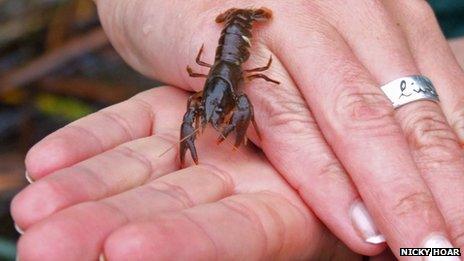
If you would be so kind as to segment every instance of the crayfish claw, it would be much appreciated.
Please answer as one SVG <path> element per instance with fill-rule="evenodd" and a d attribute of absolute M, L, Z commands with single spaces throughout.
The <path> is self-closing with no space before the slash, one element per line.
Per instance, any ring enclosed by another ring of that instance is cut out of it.
<path fill-rule="evenodd" d="M 247 143 L 247 139 L 246 134 L 249 124 L 253 121 L 254 117 L 253 107 L 247 96 L 244 94 L 238 97 L 236 111 L 233 118 L 232 117 L 232 122 L 235 126 L 236 130 L 236 134 L 235 147 L 239 147 L 242 143 L 246 145 Z"/>
<path fill-rule="evenodd" d="M 194 142 L 194 138 L 195 136 L 193 132 L 190 133 L 192 134 L 187 134 L 191 136 L 183 139 L 185 139 L 180 142 L 180 149 L 179 153 L 180 155 L 180 160 L 181 166 L 184 166 L 185 160 L 185 155 L 187 151 L 188 150 L 189 150 L 192 158 L 196 165 L 197 163 L 198 165 L 198 158 L 196 148 Z M 181 134 L 181 140 L 182 138 L 183 134 L 182 136 Z"/>
<path fill-rule="evenodd" d="M 200 129 L 199 122 L 201 119 L 199 112 L 199 101 L 201 98 L 202 92 L 198 92 L 190 97 L 188 103 L 187 107 L 187 111 L 184 115 L 180 133 L 180 144 L 179 153 L 181 166 L 184 166 L 185 160 L 185 155 L 188 149 L 195 164 L 198 164 L 198 158 L 197 153 L 194 142 L 197 135 L 198 130 Z"/>

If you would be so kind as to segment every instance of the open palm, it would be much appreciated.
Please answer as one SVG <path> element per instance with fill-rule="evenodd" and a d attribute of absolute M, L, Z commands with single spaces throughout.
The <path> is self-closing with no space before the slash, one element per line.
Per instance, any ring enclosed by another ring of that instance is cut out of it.
<path fill-rule="evenodd" d="M 251 146 L 232 152 L 232 145 L 225 143 L 218 147 L 215 143 L 216 133 L 207 130 L 196 142 L 200 153 L 200 165 L 179 169 L 177 152 L 178 132 L 188 93 L 169 87 L 161 87 L 140 94 L 129 100 L 108 108 L 75 122 L 52 134 L 35 146 L 29 153 L 26 161 L 31 175 L 37 181 L 18 194 L 12 205 L 12 212 L 17 225 L 26 231 L 18 244 L 19 260 L 95 260 L 102 254 L 110 260 L 219 259 L 253 260 L 266 258 L 303 259 L 354 255 L 325 229 L 301 200 L 298 195 L 279 175 L 260 152 Z"/>

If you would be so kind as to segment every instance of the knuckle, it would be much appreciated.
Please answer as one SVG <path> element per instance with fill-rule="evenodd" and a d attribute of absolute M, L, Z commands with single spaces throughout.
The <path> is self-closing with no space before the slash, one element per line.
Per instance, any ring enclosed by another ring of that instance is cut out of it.
<path fill-rule="evenodd" d="M 67 138 L 67 135 L 74 135 L 85 134 L 88 138 L 92 140 L 97 147 L 100 152 L 105 151 L 104 147 L 107 147 L 107 143 L 105 142 L 104 138 L 92 129 L 87 126 L 82 126 L 81 122 L 85 119 L 83 118 L 81 119 L 76 121 L 66 126 L 66 128 L 61 129 L 56 132 L 56 134 L 61 135 L 62 135 L 63 138 Z M 86 119 L 92 119 L 91 117 L 94 117 L 94 113 L 86 117 L 90 117 L 89 118 Z M 69 146 L 71 144 L 65 144 Z"/>
<path fill-rule="evenodd" d="M 260 96 L 258 101 L 260 110 L 264 114 L 262 118 L 266 121 L 264 125 L 272 128 L 274 132 L 278 132 L 302 135 L 306 134 L 318 127 L 312 116 L 305 102 L 298 91 L 281 88 L 276 88 L 268 95 Z"/>
<path fill-rule="evenodd" d="M 286 234 L 299 235 L 299 240 L 303 240 L 300 242 L 306 242 L 307 237 L 298 233 L 301 229 L 303 227 L 311 226 L 312 220 L 305 208 L 300 205 L 295 203 L 292 199 L 284 196 L 280 193 L 268 190 L 263 190 L 255 194 L 255 201 L 259 203 L 263 211 L 260 212 L 261 219 L 267 222 L 271 221 L 274 225 L 275 233 L 271 234 L 265 234 L 267 241 L 268 249 L 274 249 L 276 253 L 270 253 L 270 256 L 275 257 L 280 260 L 283 257 L 284 253 L 289 253 L 289 248 L 293 249 L 290 252 L 294 252 L 296 246 L 290 246 Z M 305 244 L 302 244 L 298 247 L 305 248 Z M 273 236 L 278 234 L 278 237 Z M 289 257 L 287 254 L 287 260 Z"/>
<path fill-rule="evenodd" d="M 139 151 L 133 149 L 127 145 L 123 145 L 114 149 L 114 153 L 121 155 L 121 156 L 131 160 L 131 161 L 139 163 L 145 170 L 146 176 L 148 176 L 152 174 L 155 170 L 155 168 L 149 158 L 140 152 L 137 152 Z"/>
<path fill-rule="evenodd" d="M 220 205 L 221 203 L 225 208 L 231 212 L 236 214 L 242 217 L 246 220 L 251 224 L 256 225 L 258 225 L 262 223 L 262 221 L 258 214 L 256 213 L 254 208 L 252 206 L 251 207 L 247 201 L 241 200 L 238 198 L 227 198 L 225 199 L 220 201 Z M 260 226 L 256 226 L 257 228 Z"/>
<path fill-rule="evenodd" d="M 119 129 L 123 135 L 126 140 L 132 140 L 136 139 L 138 135 L 133 131 L 133 125 L 132 127 L 128 120 L 121 116 L 116 112 L 112 111 L 109 109 L 104 109 L 99 111 L 98 115 L 102 120 L 102 122 L 106 121 L 110 124 L 113 125 L 115 130 Z"/>
<path fill-rule="evenodd" d="M 316 176 L 311 177 L 312 183 L 310 184 L 306 182 L 299 182 L 292 185 L 298 193 L 300 195 L 304 198 L 308 198 L 312 194 L 311 192 L 314 188 L 312 184 L 333 184 L 331 185 L 340 184 L 345 187 L 347 184 L 351 183 L 348 176 L 338 160 L 336 160 L 332 155 L 328 156 L 332 159 L 327 160 L 326 155 L 320 157 L 320 165 L 315 165 L 313 168 L 317 170 Z"/>
<path fill-rule="evenodd" d="M 212 175 L 217 178 L 221 182 L 222 186 L 222 195 L 226 195 L 230 194 L 233 190 L 235 185 L 234 180 L 230 172 L 225 171 L 225 170 L 218 167 L 217 166 L 205 163 L 201 163 L 203 164 L 193 167 L 194 168 L 198 168 L 204 170 L 209 174 Z"/>
<path fill-rule="evenodd" d="M 176 142 L 179 142 L 179 137 L 177 132 L 174 132 L 174 130 L 166 130 L 161 131 L 157 131 L 155 135 L 155 137 L 163 141 L 163 142 L 172 146 L 176 144 Z"/>
<path fill-rule="evenodd" d="M 249 200 L 244 200 L 237 197 L 233 198 L 227 198 L 222 200 L 218 202 L 231 216 L 236 216 L 236 219 L 240 217 L 243 221 L 241 222 L 242 226 L 248 228 L 246 229 L 253 232 L 249 235 L 253 235 L 248 240 L 248 242 L 253 242 L 255 250 L 249 258 L 258 260 L 265 259 L 266 253 L 269 248 L 273 247 L 268 245 L 272 242 L 268 235 L 265 226 L 267 224 L 261 216 L 262 213 L 258 214 L 256 211 L 257 207 L 256 203 L 250 204 Z M 259 206 L 262 207 L 261 203 Z"/>
<path fill-rule="evenodd" d="M 285 130 L 286 133 L 291 134 L 302 134 L 308 132 L 308 127 L 316 125 L 314 121 L 307 116 L 304 116 L 294 111 L 289 111 L 288 108 L 279 108 L 279 109 L 271 111 L 269 115 L 269 126 L 277 130 Z"/>
<path fill-rule="evenodd" d="M 172 198 L 180 203 L 183 207 L 188 208 L 192 207 L 197 204 L 196 203 L 191 196 L 184 188 L 180 186 L 167 181 L 157 181 L 150 185 L 152 188 L 165 194 L 170 196 Z"/>
<path fill-rule="evenodd" d="M 337 160 L 333 159 L 330 160 L 325 162 L 324 163 L 320 169 L 321 169 L 320 174 L 322 176 L 326 176 L 327 174 L 336 173 L 343 173 L 343 169 L 339 162 Z"/>
<path fill-rule="evenodd" d="M 295 208 L 295 206 L 279 194 L 271 191 L 262 191 L 254 194 L 254 200 L 252 201 L 243 197 L 234 197 L 225 199 L 219 202 L 233 214 L 242 217 L 254 232 L 253 235 L 256 239 L 256 249 L 261 250 L 255 252 L 262 256 L 256 259 L 267 259 L 263 256 L 277 256 L 287 250 L 286 238 L 283 236 L 287 233 L 291 233 L 296 232 L 305 221 L 306 216 Z M 265 228 L 265 224 L 272 224 L 274 232 L 271 236 Z M 287 219 L 291 215 L 292 221 L 284 219 L 281 213 L 285 210 L 288 214 Z M 269 253 L 265 255 L 266 249 Z M 277 238 L 273 235 L 279 235 Z"/>
<path fill-rule="evenodd" d="M 316 17 L 308 21 L 308 19 L 302 21 L 295 24 L 295 31 L 304 38 L 304 41 L 299 41 L 295 44 L 293 48 L 297 50 L 310 50 L 319 49 L 323 46 L 327 44 L 332 44 L 334 40 L 335 29 L 326 21 L 322 18 L 318 18 Z M 307 13 L 303 14 L 307 17 Z M 283 34 L 285 32 L 280 32 Z"/>
<path fill-rule="evenodd" d="M 321 179 L 325 180 L 328 178 L 332 181 L 339 183 L 345 183 L 345 184 L 350 182 L 348 177 L 344 169 L 341 165 L 339 161 L 334 158 L 333 158 L 322 165 L 320 169 L 319 176 Z M 326 182 L 328 181 L 323 181 Z"/>
<path fill-rule="evenodd" d="M 463 101 L 454 112 L 452 118 L 452 123 L 451 123 L 453 128 L 456 132 L 459 138 L 462 145 L 464 145 L 464 101 Z"/>
<path fill-rule="evenodd" d="M 363 131 L 367 131 L 372 135 L 385 135 L 399 132 L 400 128 L 396 123 L 394 117 L 394 112 L 393 108 L 381 91 L 372 86 L 371 90 L 366 90 L 365 87 L 371 85 L 368 80 L 363 80 L 364 76 L 355 69 L 343 69 L 342 74 L 343 75 L 342 81 L 334 91 L 334 104 L 333 106 L 334 114 L 339 120 L 335 124 L 341 124 L 338 129 L 340 130 L 349 129 L 357 131 L 362 131 L 362 134 L 367 134 Z"/>
<path fill-rule="evenodd" d="M 227 198 L 220 201 L 219 202 L 231 215 L 235 215 L 242 218 L 244 222 L 242 224 L 252 230 L 255 238 L 255 242 L 259 244 L 255 246 L 258 251 L 255 253 L 260 253 L 261 256 L 269 246 L 270 240 L 264 228 L 265 223 L 262 218 L 256 211 L 257 207 L 263 207 L 260 201 L 257 206 L 256 203 L 250 204 L 249 200 L 244 200 L 237 197 L 233 198 Z"/>
<path fill-rule="evenodd" d="M 429 3 L 427 2 L 429 1 L 421 0 L 414 0 L 410 1 L 408 0 L 410 3 L 411 8 L 414 10 L 417 15 L 418 18 L 429 18 L 434 17 L 434 13 L 433 9 Z"/>
<path fill-rule="evenodd" d="M 406 119 L 406 123 L 404 128 L 404 132 L 412 149 L 421 155 L 431 159 L 435 163 L 448 163 L 460 160 L 461 156 L 460 148 L 456 137 L 443 115 L 435 108 L 421 106 L 415 108 L 414 113 L 408 113 L 409 119 Z"/>
<path fill-rule="evenodd" d="M 413 213 L 421 212 L 425 211 L 426 212 L 430 212 L 434 206 L 434 202 L 432 196 L 428 193 L 424 191 L 417 192 L 409 192 L 397 199 L 393 206 L 392 212 L 398 216 L 402 216 L 413 215 Z"/>
<path fill-rule="evenodd" d="M 392 111 L 383 101 L 383 97 L 380 97 L 380 94 L 374 92 L 370 93 L 354 91 L 350 93 L 346 93 L 340 96 L 335 105 L 335 109 L 338 115 L 342 116 L 341 118 L 346 120 L 346 123 L 372 123 L 373 121 L 382 120 L 386 119 L 390 117 L 393 118 Z"/>
<path fill-rule="evenodd" d="M 423 26 L 435 21 L 435 15 L 433 9 L 427 1 L 423 0 L 405 0 L 407 1 L 402 1 L 402 4 L 403 8 L 407 9 L 408 16 L 408 20 L 415 24 L 420 25 L 419 28 L 424 28 L 427 26 Z"/>

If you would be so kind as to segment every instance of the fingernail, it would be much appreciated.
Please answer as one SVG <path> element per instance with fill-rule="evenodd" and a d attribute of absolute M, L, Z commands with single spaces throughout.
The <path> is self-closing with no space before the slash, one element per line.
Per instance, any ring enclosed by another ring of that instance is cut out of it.
<path fill-rule="evenodd" d="M 14 227 L 17 232 L 21 235 L 25 233 L 24 232 L 16 223 L 14 223 Z"/>
<path fill-rule="evenodd" d="M 101 261 L 106 261 L 106 259 L 103 253 L 101 253 L 98 260 Z"/>
<path fill-rule="evenodd" d="M 25 177 L 27 181 L 31 184 L 34 182 L 33 178 L 31 177 L 27 171 L 25 173 Z"/>
<path fill-rule="evenodd" d="M 425 242 L 423 247 L 426 248 L 453 248 L 452 244 L 451 243 L 445 236 L 441 235 L 435 235 L 429 236 L 427 240 Z M 458 257 L 454 256 L 429 256 L 425 257 L 425 260 L 430 261 L 440 260 L 453 261 L 457 261 L 461 260 Z"/>
<path fill-rule="evenodd" d="M 351 206 L 351 218 L 353 225 L 360 236 L 367 242 L 373 244 L 379 244 L 385 242 L 385 237 L 380 233 L 375 225 L 373 220 L 363 202 L 357 201 Z"/>

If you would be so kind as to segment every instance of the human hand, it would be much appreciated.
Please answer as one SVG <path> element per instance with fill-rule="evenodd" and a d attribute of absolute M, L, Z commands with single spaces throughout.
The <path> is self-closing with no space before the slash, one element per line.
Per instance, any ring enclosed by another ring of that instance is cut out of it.
<path fill-rule="evenodd" d="M 276 58 L 270 75 L 283 83 L 278 87 L 256 82 L 246 90 L 254 103 L 258 125 L 263 126 L 262 141 L 257 141 L 272 163 L 330 229 L 355 251 L 370 255 L 379 250 L 364 241 L 381 242 L 374 231 L 352 225 L 360 222 L 349 211 L 359 204 L 359 193 L 394 252 L 398 253 L 398 247 L 423 246 L 425 240 L 435 233 L 450 236 L 455 246 L 463 247 L 464 193 L 464 164 L 461 146 L 464 136 L 463 95 L 464 75 L 455 61 L 440 31 L 430 8 L 425 1 L 293 1 L 289 3 L 270 1 L 234 1 L 233 6 L 266 6 L 274 11 L 274 20 L 257 30 L 249 69 L 263 64 L 270 52 Z M 191 64 L 200 46 L 205 43 L 204 60 L 211 62 L 220 28 L 212 22 L 216 15 L 231 7 L 233 3 L 216 1 L 167 3 L 162 1 L 97 1 L 103 23 L 117 49 L 136 68 L 148 75 L 187 89 L 201 90 L 202 81 L 189 78 L 184 71 L 185 64 Z M 378 86 L 401 76 L 423 74 L 433 79 L 441 98 L 441 107 L 428 101 L 414 102 L 394 111 Z M 356 230 L 365 232 L 359 238 Z"/>
<path fill-rule="evenodd" d="M 52 134 L 36 146 L 33 152 L 36 158 L 43 157 L 43 161 L 33 164 L 47 166 L 53 160 L 55 164 L 61 162 L 74 162 L 73 166 L 59 170 L 39 179 L 17 195 L 12 204 L 13 217 L 19 226 L 26 230 L 18 242 L 18 260 L 96 260 L 102 252 L 110 260 L 200 260 L 315 259 L 319 260 L 334 257 L 355 257 L 357 256 L 327 231 L 302 201 L 294 190 L 286 183 L 257 149 L 250 145 L 233 154 L 232 146 L 225 144 L 219 147 L 207 140 L 214 135 L 207 135 L 199 147 L 202 154 L 202 164 L 179 170 L 176 148 L 162 155 L 170 147 L 177 147 L 179 125 L 185 109 L 186 92 L 170 87 L 161 87 L 140 94 L 129 100 L 108 108 L 75 122 Z M 60 159 L 52 159 L 47 155 L 51 151 L 62 151 Z M 79 161 L 79 157 L 85 154 L 92 157 L 84 161 Z"/>
<path fill-rule="evenodd" d="M 260 141 L 251 132 L 251 137 L 263 150 L 270 161 L 332 232 L 358 253 L 370 255 L 380 252 L 383 246 L 368 244 L 381 242 L 379 232 L 359 220 L 368 219 L 359 200 L 361 198 L 395 254 L 402 247 L 421 247 L 431 235 L 445 235 L 455 246 L 464 247 L 464 202 L 464 163 L 461 146 L 464 139 L 463 73 L 455 61 L 437 25 L 432 12 L 425 1 L 276 1 L 194 1 L 112 1 L 98 0 L 97 4 L 103 24 L 115 46 L 127 61 L 144 74 L 185 89 L 199 91 L 204 81 L 189 78 L 185 70 L 186 64 L 192 64 L 200 46 L 205 43 L 204 60 L 211 62 L 221 28 L 214 23 L 215 16 L 231 7 L 266 6 L 274 11 L 273 22 L 259 26 L 255 32 L 251 61 L 246 66 L 252 68 L 264 64 L 269 54 L 273 54 L 274 62 L 268 74 L 283 83 L 279 87 L 256 81 L 246 89 L 254 105 L 257 124 L 263 126 Z M 424 74 L 435 82 L 441 99 L 440 105 L 426 101 L 414 102 L 395 111 L 378 87 L 401 76 Z M 57 158 L 56 162 L 49 160 L 45 163 L 33 150 L 27 158 L 27 169 L 33 177 L 37 178 L 75 162 L 49 151 L 48 157 Z M 84 150 L 66 151 L 80 161 L 98 152 L 99 148 Z"/>

